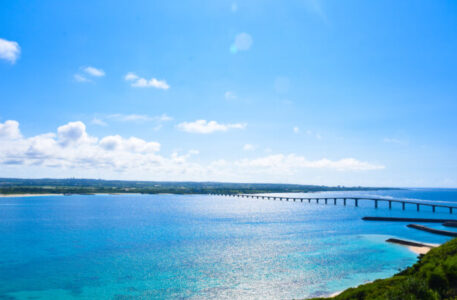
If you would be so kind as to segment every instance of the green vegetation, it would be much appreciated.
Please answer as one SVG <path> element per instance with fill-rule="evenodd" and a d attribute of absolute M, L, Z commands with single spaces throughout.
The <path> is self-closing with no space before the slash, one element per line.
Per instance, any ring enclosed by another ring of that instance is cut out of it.
<path fill-rule="evenodd" d="M 22 179 L 0 178 L 0 194 L 82 194 L 105 193 L 140 193 L 151 194 L 162 193 L 185 194 L 198 194 L 219 193 L 228 194 L 251 193 L 308 192 L 328 191 L 371 190 L 381 188 L 351 187 L 344 187 L 340 186 L 334 187 L 306 185 L 282 184 L 262 184 L 240 183 L 197 182 L 162 182 L 140 181 L 95 180 L 91 179 Z"/>
<path fill-rule="evenodd" d="M 340 300 L 353 299 L 378 299 L 407 300 L 448 299 L 457 299 L 457 239 L 454 239 L 438 247 L 433 249 L 425 255 L 420 257 L 418 262 L 412 266 L 388 279 L 382 279 L 354 288 L 350 288 L 332 299 Z"/>

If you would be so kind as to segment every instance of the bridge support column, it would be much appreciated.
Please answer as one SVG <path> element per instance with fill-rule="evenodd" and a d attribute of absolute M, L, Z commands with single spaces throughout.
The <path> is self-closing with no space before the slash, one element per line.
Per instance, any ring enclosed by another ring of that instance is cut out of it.
<path fill-rule="evenodd" d="M 405 210 L 405 202 L 402 202 L 402 210 Z"/>
<path fill-rule="evenodd" d="M 338 204 L 337 203 L 337 198 L 334 198 L 334 205 Z"/>
<path fill-rule="evenodd" d="M 302 203 L 303 201 L 303 199 L 299 199 L 301 200 Z"/>
<path fill-rule="evenodd" d="M 375 200 L 375 208 L 378 208 L 378 200 Z"/>
<path fill-rule="evenodd" d="M 308 203 L 312 202 L 311 201 L 311 199 L 308 199 Z"/>
<path fill-rule="evenodd" d="M 436 207 L 434 204 L 432 207 L 433 212 L 435 213 Z"/>
<path fill-rule="evenodd" d="M 358 207 L 358 199 L 354 199 L 355 201 L 355 206 Z"/>
<path fill-rule="evenodd" d="M 346 206 L 346 198 L 343 199 L 344 206 Z"/>
<path fill-rule="evenodd" d="M 451 207 L 449 207 L 449 211 L 451 215 L 453 212 L 453 208 Z"/>
<path fill-rule="evenodd" d="M 417 208 L 417 211 L 420 211 L 420 205 L 418 204 L 416 204 Z"/>
<path fill-rule="evenodd" d="M 327 204 L 328 200 L 329 199 L 325 198 L 325 204 Z"/>
<path fill-rule="evenodd" d="M 319 203 L 319 199 L 317 197 L 316 199 L 316 203 Z"/>
<path fill-rule="evenodd" d="M 389 209 L 393 208 L 392 207 L 392 201 L 389 201 Z"/>

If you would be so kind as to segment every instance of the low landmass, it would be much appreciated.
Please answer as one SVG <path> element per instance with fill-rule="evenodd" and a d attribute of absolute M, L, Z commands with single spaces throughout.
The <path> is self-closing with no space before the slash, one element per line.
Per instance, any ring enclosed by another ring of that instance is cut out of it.
<path fill-rule="evenodd" d="M 361 299 L 396 299 L 400 300 L 407 299 L 415 300 L 424 299 L 457 299 L 457 238 L 445 243 L 438 247 L 431 249 L 427 254 L 419 256 L 418 262 L 412 266 L 397 274 L 390 278 L 382 279 L 353 288 L 348 289 L 331 298 L 314 298 L 314 300 L 321 299 L 334 299 L 338 300 Z"/>
<path fill-rule="evenodd" d="M 0 195 L 29 195 L 52 194 L 63 194 L 67 195 L 76 194 L 121 194 L 132 193 L 155 194 L 165 193 L 174 194 L 209 194 L 213 193 L 220 194 L 263 193 L 280 193 L 311 192 L 334 191 L 350 191 L 369 190 L 390 189 L 388 188 L 329 186 L 286 184 L 250 183 L 232 183 L 210 182 L 171 182 L 137 181 L 104 180 L 90 179 L 30 179 L 8 178 L 0 178 Z"/>

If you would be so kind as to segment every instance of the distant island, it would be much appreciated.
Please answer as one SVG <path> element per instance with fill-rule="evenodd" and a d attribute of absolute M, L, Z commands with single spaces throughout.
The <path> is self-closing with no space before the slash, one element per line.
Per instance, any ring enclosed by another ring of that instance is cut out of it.
<path fill-rule="evenodd" d="M 154 194 L 164 193 L 177 194 L 210 194 L 214 193 L 229 194 L 252 193 L 296 193 L 311 192 L 334 191 L 352 191 L 369 190 L 392 189 L 388 188 L 331 186 L 286 184 L 252 183 L 232 183 L 210 182 L 186 182 L 132 181 L 109 180 L 87 179 L 31 179 L 9 178 L 0 178 L 0 194 L 5 195 L 38 194 L 63 194 L 67 195 L 76 194 L 92 194 L 103 193 L 122 194 L 131 193 Z"/>
<path fill-rule="evenodd" d="M 390 278 L 377 280 L 371 283 L 348 289 L 336 296 L 331 298 L 336 300 L 363 299 L 457 299 L 457 239 L 454 239 L 442 245 L 429 251 L 428 253 L 420 257 L 418 262 L 412 266 Z M 327 298 L 313 298 L 316 300 L 329 299 Z"/>

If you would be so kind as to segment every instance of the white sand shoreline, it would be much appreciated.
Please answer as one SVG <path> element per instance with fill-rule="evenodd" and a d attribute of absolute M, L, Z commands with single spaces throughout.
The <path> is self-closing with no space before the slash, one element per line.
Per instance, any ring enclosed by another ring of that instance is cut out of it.
<path fill-rule="evenodd" d="M 64 194 L 0 194 L 0 198 L 11 197 L 27 197 L 44 196 L 61 196 Z"/>

